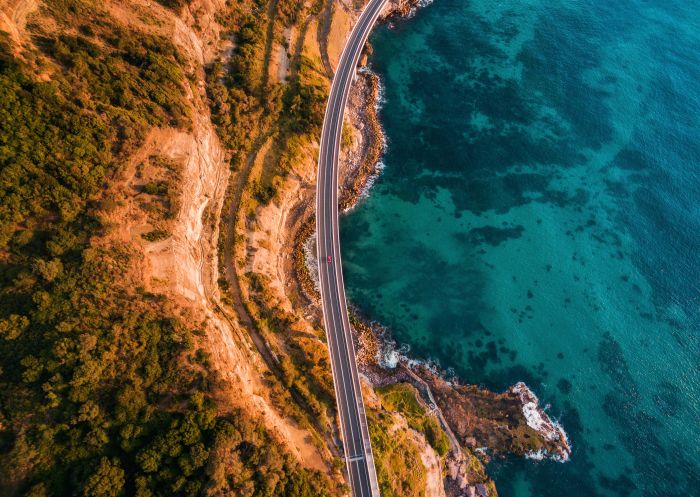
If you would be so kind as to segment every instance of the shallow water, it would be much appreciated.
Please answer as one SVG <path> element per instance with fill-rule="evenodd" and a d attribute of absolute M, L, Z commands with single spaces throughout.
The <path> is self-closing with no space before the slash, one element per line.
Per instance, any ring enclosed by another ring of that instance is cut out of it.
<path fill-rule="evenodd" d="M 399 343 L 409 345 L 413 357 L 436 360 L 466 382 L 502 389 L 521 379 L 528 383 L 565 427 L 573 443 L 573 459 L 567 464 L 509 459 L 489 465 L 502 496 L 645 496 L 700 495 L 700 199 L 700 1 L 490 1 L 438 0 L 410 20 L 377 29 L 371 40 L 375 50 L 370 63 L 384 80 L 386 98 L 381 117 L 389 142 L 384 171 L 367 197 L 341 221 L 343 260 L 349 298 L 364 314 L 388 326 Z"/>

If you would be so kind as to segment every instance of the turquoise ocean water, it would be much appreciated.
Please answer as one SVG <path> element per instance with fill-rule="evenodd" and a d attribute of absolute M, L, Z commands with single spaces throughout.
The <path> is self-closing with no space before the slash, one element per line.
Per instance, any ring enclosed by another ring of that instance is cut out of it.
<path fill-rule="evenodd" d="M 509 458 L 489 464 L 502 496 L 700 496 L 700 1 L 663 0 L 499 0 L 437 0 L 412 19 L 376 29 L 371 40 L 375 50 L 370 63 L 383 78 L 386 98 L 381 117 L 388 139 L 384 170 L 368 196 L 342 220 L 343 259 L 349 298 L 365 315 L 386 325 L 399 343 L 409 345 L 413 357 L 436 360 L 463 380 L 501 390 L 521 379 L 528 383 L 566 428 L 574 447 L 571 461 L 565 464 Z"/>

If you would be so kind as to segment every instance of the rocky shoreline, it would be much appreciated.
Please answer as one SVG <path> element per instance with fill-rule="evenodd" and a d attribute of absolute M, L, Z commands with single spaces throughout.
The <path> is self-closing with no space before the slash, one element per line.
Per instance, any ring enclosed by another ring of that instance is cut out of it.
<path fill-rule="evenodd" d="M 374 388 L 399 383 L 410 383 L 420 393 L 419 400 L 427 412 L 435 416 L 450 440 L 450 450 L 445 458 L 445 490 L 447 496 L 497 496 L 495 485 L 486 473 L 484 466 L 492 457 L 504 457 L 509 454 L 536 459 L 548 458 L 565 463 L 570 457 L 571 449 L 564 429 L 548 416 L 534 393 L 522 382 L 513 385 L 506 392 L 497 393 L 472 385 L 463 385 L 454 380 L 448 381 L 443 371 L 433 365 L 414 361 L 397 350 L 387 330 L 360 317 L 357 311 L 351 309 L 351 323 L 356 332 L 355 339 L 360 373 Z M 352 89 L 346 113 L 355 135 L 354 147 L 341 151 L 340 206 L 342 210 L 351 209 L 366 192 L 369 184 L 380 173 L 380 160 L 386 144 L 378 115 L 381 103 L 381 81 L 366 65 L 358 69 L 358 78 Z M 315 233 L 314 217 L 305 221 L 296 234 L 293 260 L 294 276 L 308 304 L 319 313 L 319 297 L 314 279 L 315 253 L 310 244 Z M 393 22 L 413 15 L 416 9 L 431 2 L 424 0 L 391 0 L 382 16 L 383 22 Z"/>

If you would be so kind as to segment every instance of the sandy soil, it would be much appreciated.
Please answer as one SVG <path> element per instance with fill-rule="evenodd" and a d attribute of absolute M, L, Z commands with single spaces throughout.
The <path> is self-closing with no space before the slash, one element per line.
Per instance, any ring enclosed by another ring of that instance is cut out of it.
<path fill-rule="evenodd" d="M 38 8 L 39 0 L 0 0 L 0 31 L 8 32 L 18 54 L 26 44 L 30 43 L 26 30 L 27 21 L 30 15 Z"/>
<path fill-rule="evenodd" d="M 282 83 L 286 82 L 290 64 L 290 59 L 288 54 L 288 50 L 282 43 L 273 43 L 271 50 L 270 62 L 268 66 L 268 80 L 273 82 Z M 291 28 L 287 28 L 283 31 L 283 35 L 287 47 L 290 47 L 291 33 L 292 32 Z"/>

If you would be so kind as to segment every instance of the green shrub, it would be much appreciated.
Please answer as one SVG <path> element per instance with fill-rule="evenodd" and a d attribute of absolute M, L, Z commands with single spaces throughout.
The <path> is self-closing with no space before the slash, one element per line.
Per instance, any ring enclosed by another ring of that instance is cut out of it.
<path fill-rule="evenodd" d="M 406 435 L 405 431 L 399 429 L 389 432 L 388 428 L 392 423 L 391 416 L 385 413 L 375 411 L 370 409 L 367 413 L 368 422 L 371 440 L 375 461 L 380 492 L 383 497 L 421 497 L 425 494 L 426 480 L 426 472 L 420 457 L 419 449 Z"/>
<path fill-rule="evenodd" d="M 148 232 L 141 234 L 141 237 L 146 240 L 151 242 L 155 242 L 165 240 L 171 236 L 170 231 L 163 229 L 158 228 Z"/>
<path fill-rule="evenodd" d="M 431 417 L 427 417 L 424 422 L 423 429 L 424 427 L 424 432 L 429 443 L 441 457 L 446 455 L 449 451 L 450 447 L 449 439 L 435 418 Z"/>

